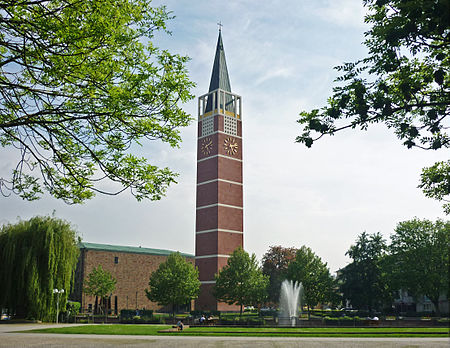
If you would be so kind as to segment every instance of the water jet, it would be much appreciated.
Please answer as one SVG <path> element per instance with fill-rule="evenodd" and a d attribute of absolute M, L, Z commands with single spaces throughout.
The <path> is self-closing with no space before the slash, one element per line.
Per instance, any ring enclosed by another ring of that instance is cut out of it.
<path fill-rule="evenodd" d="M 298 318 L 299 308 L 301 305 L 301 295 L 303 290 L 302 283 L 296 282 L 291 281 L 293 280 L 284 280 L 281 285 L 280 298 L 280 313 L 278 317 L 278 324 L 281 326 L 296 326 Z"/>

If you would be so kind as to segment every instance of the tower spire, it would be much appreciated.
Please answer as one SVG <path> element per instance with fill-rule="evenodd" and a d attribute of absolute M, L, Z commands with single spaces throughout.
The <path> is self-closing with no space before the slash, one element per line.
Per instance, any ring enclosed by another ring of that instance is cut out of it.
<path fill-rule="evenodd" d="M 195 303 L 195 310 L 235 310 L 239 308 L 217 301 L 213 294 L 215 276 L 227 263 L 228 258 L 235 249 L 243 246 L 243 208 L 242 153 L 242 98 L 231 91 L 221 33 L 221 26 L 219 25 L 218 39 L 210 83 L 209 92 L 199 97 L 198 112 L 197 169 L 196 222 L 195 226 L 196 234 L 196 256 L 195 263 L 199 271 L 199 278 L 201 282 L 200 293 Z"/>
<path fill-rule="evenodd" d="M 231 87 L 227 68 L 224 49 L 222 40 L 221 29 L 222 24 L 219 24 L 219 32 L 216 50 L 211 79 L 210 81 L 209 92 L 211 92 L 219 88 L 228 92 L 231 92 Z"/>

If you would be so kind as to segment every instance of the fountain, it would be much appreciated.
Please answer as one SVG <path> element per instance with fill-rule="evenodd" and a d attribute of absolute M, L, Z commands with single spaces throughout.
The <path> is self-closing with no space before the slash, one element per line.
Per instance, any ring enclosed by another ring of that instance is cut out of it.
<path fill-rule="evenodd" d="M 295 282 L 291 280 L 284 280 L 281 285 L 280 298 L 280 311 L 278 324 L 281 326 L 296 326 L 297 321 L 298 317 L 298 310 L 301 304 L 300 301 L 301 295 L 303 288 L 301 283 Z"/>

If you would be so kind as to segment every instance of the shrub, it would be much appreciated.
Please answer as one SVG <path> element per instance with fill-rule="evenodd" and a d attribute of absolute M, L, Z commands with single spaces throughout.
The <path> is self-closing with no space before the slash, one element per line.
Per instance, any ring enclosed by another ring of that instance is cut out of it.
<path fill-rule="evenodd" d="M 120 316 L 121 320 L 124 319 L 132 319 L 136 314 L 136 310 L 126 309 L 124 309 L 120 311 Z"/>
<path fill-rule="evenodd" d="M 200 317 L 201 315 L 205 315 L 205 317 L 213 316 L 217 316 L 219 317 L 221 316 L 221 312 L 216 310 L 209 311 L 197 310 L 192 310 L 194 311 L 190 311 L 190 315 L 194 316 L 195 317 Z"/>
<path fill-rule="evenodd" d="M 139 312 L 141 317 L 147 317 L 151 318 L 153 315 L 153 310 L 140 310 Z"/>
<path fill-rule="evenodd" d="M 66 318 L 67 322 L 73 323 L 75 321 L 75 317 L 79 312 L 81 307 L 81 303 L 80 302 L 68 301 L 66 305 Z"/>
<path fill-rule="evenodd" d="M 220 321 L 221 325 L 235 325 L 235 323 L 234 318 L 224 317 L 222 317 Z"/>
<path fill-rule="evenodd" d="M 262 318 L 252 318 L 248 320 L 248 325 L 257 326 L 261 326 L 265 325 L 265 320 Z"/>
<path fill-rule="evenodd" d="M 249 313 L 258 313 L 258 310 L 255 308 L 246 308 L 245 307 L 244 312 Z"/>
<path fill-rule="evenodd" d="M 160 314 L 158 315 L 154 315 L 152 318 L 152 322 L 155 323 L 164 324 L 166 323 L 164 315 L 160 315 Z"/>
<path fill-rule="evenodd" d="M 75 315 L 79 313 L 81 307 L 81 303 L 80 302 L 68 301 L 66 306 L 66 310 L 72 315 Z"/>
<path fill-rule="evenodd" d="M 323 318 L 326 324 L 332 324 L 337 325 L 339 322 L 339 318 L 329 317 L 330 316 L 326 316 Z"/>
<path fill-rule="evenodd" d="M 278 315 L 278 311 L 275 309 L 261 309 L 261 315 L 265 316 L 269 316 L 276 317 Z"/>

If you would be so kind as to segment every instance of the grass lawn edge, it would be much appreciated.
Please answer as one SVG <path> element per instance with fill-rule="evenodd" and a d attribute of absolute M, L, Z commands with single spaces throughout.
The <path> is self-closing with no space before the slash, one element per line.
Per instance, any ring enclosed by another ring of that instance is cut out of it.
<path fill-rule="evenodd" d="M 69 327 L 39 329 L 20 331 L 25 333 L 77 334 L 108 335 L 168 336 L 166 335 L 191 336 L 238 336 L 269 337 L 376 337 L 380 338 L 391 337 L 439 337 L 444 338 L 449 337 L 449 328 L 360 328 L 302 328 L 284 329 L 272 328 L 235 328 L 223 327 L 190 328 L 183 331 L 173 332 L 163 332 L 172 325 L 113 325 L 84 325 Z"/>

